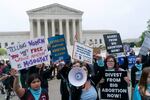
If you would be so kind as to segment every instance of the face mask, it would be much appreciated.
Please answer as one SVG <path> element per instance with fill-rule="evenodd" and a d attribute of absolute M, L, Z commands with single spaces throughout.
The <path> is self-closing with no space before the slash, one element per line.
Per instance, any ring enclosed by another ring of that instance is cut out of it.
<path fill-rule="evenodd" d="M 135 65 L 138 70 L 142 70 L 142 64 L 135 64 Z"/>
<path fill-rule="evenodd" d="M 104 61 L 101 59 L 97 60 L 97 62 L 98 66 L 103 67 L 104 65 Z"/>
<path fill-rule="evenodd" d="M 150 94 L 150 84 L 147 84 L 147 90 Z"/>

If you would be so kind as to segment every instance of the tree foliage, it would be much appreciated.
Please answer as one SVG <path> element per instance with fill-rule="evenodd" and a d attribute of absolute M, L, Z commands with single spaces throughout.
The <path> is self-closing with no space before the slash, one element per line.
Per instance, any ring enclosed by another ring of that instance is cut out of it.
<path fill-rule="evenodd" d="M 6 55 L 7 53 L 7 52 L 4 48 L 0 48 L 0 55 Z"/>
<path fill-rule="evenodd" d="M 138 46 L 141 46 L 143 42 L 145 37 L 146 31 L 142 32 L 142 33 L 140 37 L 140 40 L 138 44 Z"/>

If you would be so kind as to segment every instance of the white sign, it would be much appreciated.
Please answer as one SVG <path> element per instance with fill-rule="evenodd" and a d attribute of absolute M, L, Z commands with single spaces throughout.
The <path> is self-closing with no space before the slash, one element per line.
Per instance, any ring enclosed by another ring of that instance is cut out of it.
<path fill-rule="evenodd" d="M 47 46 L 46 46 L 44 37 L 42 37 L 34 39 L 19 43 L 16 45 L 9 46 L 7 49 L 7 51 L 11 64 L 12 68 L 18 69 L 19 70 L 23 69 L 39 64 L 50 61 L 50 58 L 48 53 Z"/>
<path fill-rule="evenodd" d="M 74 47 L 73 55 L 73 59 L 75 59 L 81 61 L 88 62 L 86 63 L 92 64 L 93 58 L 93 49 L 89 47 L 84 45 L 77 42 L 75 42 Z"/>
<path fill-rule="evenodd" d="M 140 50 L 139 53 L 140 54 L 142 55 L 146 55 L 147 53 L 150 48 L 150 38 L 146 36 L 144 40 Z"/>

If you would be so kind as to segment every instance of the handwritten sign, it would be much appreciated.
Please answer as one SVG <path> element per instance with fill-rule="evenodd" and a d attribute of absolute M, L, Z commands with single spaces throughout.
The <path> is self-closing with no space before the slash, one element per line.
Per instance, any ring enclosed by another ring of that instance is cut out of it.
<path fill-rule="evenodd" d="M 73 59 L 77 59 L 77 60 L 86 62 L 90 64 L 92 64 L 93 58 L 93 49 L 89 47 L 84 45 L 77 42 L 75 42 L 74 47 L 73 55 Z"/>
<path fill-rule="evenodd" d="M 23 69 L 39 64 L 50 61 L 50 59 L 48 53 L 47 46 L 46 46 L 44 37 L 40 37 L 42 38 L 38 38 L 30 40 L 23 42 L 21 42 L 15 45 L 12 45 L 7 48 L 7 52 L 11 63 L 12 67 L 19 70 Z"/>
<path fill-rule="evenodd" d="M 127 72 L 125 71 L 105 71 L 105 75 L 104 77 L 105 81 L 101 86 L 101 99 L 114 100 L 128 100 L 128 93 L 127 84 L 124 80 L 124 78 L 127 74 Z"/>

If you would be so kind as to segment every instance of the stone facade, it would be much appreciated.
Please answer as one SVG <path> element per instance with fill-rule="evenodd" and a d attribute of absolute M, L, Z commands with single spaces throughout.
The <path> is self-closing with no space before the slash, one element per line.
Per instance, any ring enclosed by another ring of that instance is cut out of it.
<path fill-rule="evenodd" d="M 71 55 L 72 52 L 72 47 L 75 37 L 76 34 L 78 34 L 77 36 L 78 41 L 79 41 L 86 44 L 91 45 L 90 41 L 94 43 L 94 46 L 104 45 L 103 34 L 107 34 L 116 33 L 116 31 L 106 30 L 82 30 L 82 18 L 83 12 L 79 10 L 78 10 L 55 3 L 53 4 L 41 7 L 27 11 L 28 16 L 29 16 L 30 27 L 30 31 L 18 32 L 0 32 L 0 46 L 1 48 L 5 48 L 10 45 L 16 43 L 30 39 L 42 36 L 44 36 L 46 40 L 49 37 L 54 36 L 60 34 L 64 34 L 66 39 L 67 46 Z"/>

